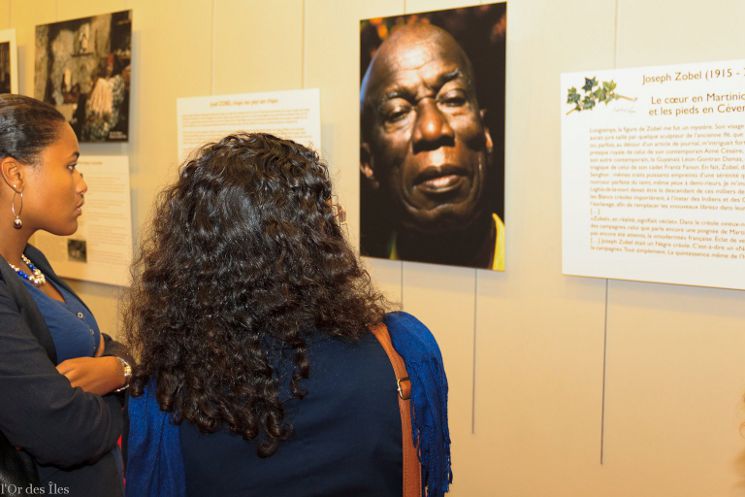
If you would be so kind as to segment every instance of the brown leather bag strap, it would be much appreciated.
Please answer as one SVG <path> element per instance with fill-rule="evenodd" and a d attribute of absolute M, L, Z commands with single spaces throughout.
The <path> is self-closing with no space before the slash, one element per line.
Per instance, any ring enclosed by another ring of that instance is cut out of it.
<path fill-rule="evenodd" d="M 421 466 L 413 440 L 410 405 L 411 384 L 403 360 L 393 347 L 387 327 L 383 322 L 370 328 L 385 351 L 394 369 L 396 379 L 402 431 L 403 477 L 403 497 L 422 497 L 421 472 Z"/>

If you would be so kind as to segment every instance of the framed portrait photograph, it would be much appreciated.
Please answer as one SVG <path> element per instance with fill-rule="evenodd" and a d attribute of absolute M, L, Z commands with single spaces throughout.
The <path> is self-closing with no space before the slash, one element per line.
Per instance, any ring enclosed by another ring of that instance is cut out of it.
<path fill-rule="evenodd" d="M 505 253 L 504 173 L 506 2 L 384 18 L 367 19 L 360 22 L 360 121 L 361 253 L 366 256 L 504 271 Z"/>
<path fill-rule="evenodd" d="M 67 119 L 81 142 L 118 142 L 127 141 L 129 136 L 129 103 L 131 72 L 132 10 L 118 12 L 36 26 L 35 77 L 34 97 L 54 105 Z"/>
<path fill-rule="evenodd" d="M 0 30 L 0 93 L 19 93 L 18 80 L 18 66 L 16 40 L 15 29 L 7 29 L 5 30 Z"/>

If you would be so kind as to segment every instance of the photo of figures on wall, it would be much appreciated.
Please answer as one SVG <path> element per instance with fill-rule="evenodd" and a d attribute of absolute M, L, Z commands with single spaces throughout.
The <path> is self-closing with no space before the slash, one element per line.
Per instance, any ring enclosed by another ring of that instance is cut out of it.
<path fill-rule="evenodd" d="M 0 42 L 0 93 L 12 93 L 11 86 L 10 55 L 10 42 Z"/>
<path fill-rule="evenodd" d="M 504 139 L 506 2 L 494 4 L 392 17 L 362 20 L 360 24 L 361 57 L 360 118 L 361 253 L 366 256 L 504 271 Z"/>
<path fill-rule="evenodd" d="M 18 93 L 17 72 L 17 57 L 15 37 L 15 29 L 8 29 L 6 30 L 0 30 L 0 93 Z"/>
<path fill-rule="evenodd" d="M 35 77 L 35 97 L 53 105 L 67 118 L 81 142 L 117 142 L 129 140 L 129 102 L 131 71 L 132 10 L 36 26 Z"/>

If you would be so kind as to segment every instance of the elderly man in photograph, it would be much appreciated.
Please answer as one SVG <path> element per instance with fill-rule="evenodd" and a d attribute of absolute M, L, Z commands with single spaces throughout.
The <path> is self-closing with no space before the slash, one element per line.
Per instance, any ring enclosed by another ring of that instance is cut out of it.
<path fill-rule="evenodd" d="M 364 222 L 373 216 L 382 228 L 379 242 L 366 238 L 363 224 L 362 254 L 378 257 L 499 270 L 504 270 L 504 225 L 498 214 L 492 211 L 487 193 L 489 182 L 495 181 L 492 163 L 493 142 L 477 99 L 472 65 L 464 50 L 448 32 L 429 24 L 413 24 L 399 27 L 382 43 L 366 71 L 361 86 L 361 140 L 360 163 L 363 184 L 376 195 L 376 206 L 362 205 Z"/>

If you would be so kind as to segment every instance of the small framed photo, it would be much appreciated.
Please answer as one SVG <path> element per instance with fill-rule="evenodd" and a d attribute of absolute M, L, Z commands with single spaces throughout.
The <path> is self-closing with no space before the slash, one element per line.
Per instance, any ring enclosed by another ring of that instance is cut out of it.
<path fill-rule="evenodd" d="M 18 66 L 15 29 L 8 29 L 4 30 L 0 30 L 0 93 L 19 93 L 18 78 Z"/>

